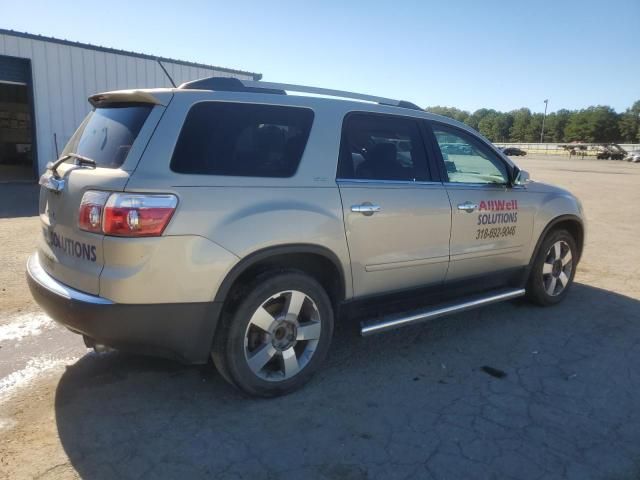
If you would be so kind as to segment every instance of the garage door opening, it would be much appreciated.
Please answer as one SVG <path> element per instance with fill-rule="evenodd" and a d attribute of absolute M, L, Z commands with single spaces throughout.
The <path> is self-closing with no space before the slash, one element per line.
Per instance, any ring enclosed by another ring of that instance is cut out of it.
<path fill-rule="evenodd" d="M 0 56 L 0 182 L 35 181 L 37 169 L 34 164 L 36 160 L 31 81 L 31 70 L 29 60 L 20 58 L 5 56 Z"/>
<path fill-rule="evenodd" d="M 3 82 L 0 79 L 0 179 L 4 181 L 33 181 L 34 177 L 33 154 L 33 134 L 31 126 L 31 108 L 29 104 L 28 86 L 26 85 Z"/>

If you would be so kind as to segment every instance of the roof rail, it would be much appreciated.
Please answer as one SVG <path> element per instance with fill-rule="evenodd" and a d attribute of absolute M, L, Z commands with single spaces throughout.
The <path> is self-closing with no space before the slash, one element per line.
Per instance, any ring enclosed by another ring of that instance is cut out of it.
<path fill-rule="evenodd" d="M 260 93 L 284 94 L 288 91 L 321 95 L 372 102 L 378 104 L 418 110 L 422 110 L 419 106 L 407 101 L 374 96 L 338 90 L 307 86 L 246 80 L 242 80 L 230 77 L 209 77 L 181 84 L 178 89 L 193 89 L 227 91 L 249 92 Z"/>

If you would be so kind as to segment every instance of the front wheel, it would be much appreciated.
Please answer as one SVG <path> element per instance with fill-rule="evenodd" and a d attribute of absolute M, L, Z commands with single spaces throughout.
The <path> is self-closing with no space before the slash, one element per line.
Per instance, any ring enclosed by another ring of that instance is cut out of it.
<path fill-rule="evenodd" d="M 246 393 L 266 397 L 286 394 L 304 385 L 321 365 L 328 351 L 332 336 L 334 319 L 331 301 L 323 288 L 315 279 L 301 272 L 291 271 L 280 273 L 263 275 L 242 290 L 242 298 L 233 312 L 223 315 L 221 329 L 217 334 L 212 355 L 217 368 L 226 378 Z"/>
<path fill-rule="evenodd" d="M 527 297 L 532 301 L 540 305 L 546 306 L 556 304 L 563 300 L 571 286 L 575 275 L 577 254 L 577 247 L 574 239 L 566 230 L 556 230 L 548 235 L 543 242 L 532 266 L 527 287 Z"/>

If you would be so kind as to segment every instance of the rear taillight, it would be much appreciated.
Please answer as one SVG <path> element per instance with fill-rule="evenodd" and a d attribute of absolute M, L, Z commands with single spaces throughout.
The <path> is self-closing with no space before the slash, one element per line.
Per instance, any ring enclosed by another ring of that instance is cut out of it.
<path fill-rule="evenodd" d="M 171 219 L 177 205 L 177 197 L 170 194 L 141 194 L 115 193 L 109 194 L 105 192 L 88 191 L 84 194 L 81 204 L 78 223 L 80 229 L 88 231 L 101 233 L 108 235 L 130 237 L 144 237 L 161 235 Z M 95 194 L 104 194 L 101 197 Z"/>
<path fill-rule="evenodd" d="M 103 231 L 105 235 L 128 236 L 157 236 L 161 235 L 172 216 L 177 205 L 177 198 L 173 195 L 156 195 L 124 194 L 111 194 L 105 206 L 103 225 Z"/>
<path fill-rule="evenodd" d="M 104 205 L 109 197 L 110 193 L 101 191 L 88 191 L 83 194 L 80 206 L 78 222 L 78 225 L 81 230 L 98 233 L 102 233 L 102 221 Z"/>

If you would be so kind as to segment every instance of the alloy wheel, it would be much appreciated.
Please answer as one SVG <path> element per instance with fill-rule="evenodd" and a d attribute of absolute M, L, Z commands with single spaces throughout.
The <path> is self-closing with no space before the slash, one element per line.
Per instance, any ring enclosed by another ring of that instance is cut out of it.
<path fill-rule="evenodd" d="M 245 359 L 252 372 L 261 379 L 274 382 L 288 380 L 304 369 L 314 354 L 321 335 L 321 326 L 320 315 L 316 304 L 309 296 L 299 291 L 291 290 L 277 293 L 264 301 L 251 317 L 245 333 L 244 346 Z"/>
<path fill-rule="evenodd" d="M 542 280 L 544 289 L 547 294 L 551 296 L 559 296 L 567 287 L 571 278 L 573 267 L 573 261 L 571 249 L 568 243 L 562 240 L 560 240 L 551 245 L 546 255 L 542 270 Z"/>

